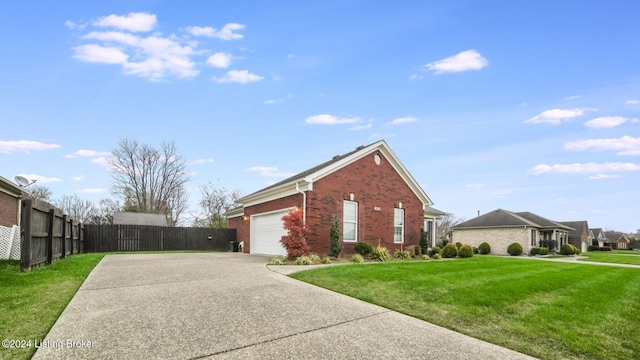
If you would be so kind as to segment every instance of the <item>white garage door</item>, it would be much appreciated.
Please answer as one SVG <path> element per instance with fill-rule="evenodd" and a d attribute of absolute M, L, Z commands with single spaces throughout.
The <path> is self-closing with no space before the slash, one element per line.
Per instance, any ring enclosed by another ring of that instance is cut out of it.
<path fill-rule="evenodd" d="M 280 241 L 282 236 L 288 234 L 283 227 L 283 222 L 281 218 L 290 210 L 287 209 L 260 215 L 255 215 L 251 217 L 250 227 L 251 231 L 251 241 L 250 252 L 254 254 L 281 255 L 286 256 L 286 250 L 282 245 Z"/>

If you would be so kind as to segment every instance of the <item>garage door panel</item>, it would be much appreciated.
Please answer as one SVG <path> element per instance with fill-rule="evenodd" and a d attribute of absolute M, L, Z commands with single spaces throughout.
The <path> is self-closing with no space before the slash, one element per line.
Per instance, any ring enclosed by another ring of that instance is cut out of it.
<path fill-rule="evenodd" d="M 282 236 L 287 234 L 283 227 L 283 222 L 281 218 L 289 211 L 287 210 L 283 210 L 274 212 L 266 214 L 258 214 L 251 217 L 251 253 L 257 254 L 280 255 L 286 255 L 286 250 L 280 242 Z"/>

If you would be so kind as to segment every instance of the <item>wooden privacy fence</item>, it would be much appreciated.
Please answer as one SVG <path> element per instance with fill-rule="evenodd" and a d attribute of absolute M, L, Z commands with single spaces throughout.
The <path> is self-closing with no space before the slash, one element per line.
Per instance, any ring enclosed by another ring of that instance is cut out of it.
<path fill-rule="evenodd" d="M 21 225 L 22 229 L 21 249 L 21 271 L 27 271 L 36 266 L 50 264 L 57 259 L 64 258 L 69 255 L 83 252 L 84 232 L 82 224 L 62 214 L 59 209 L 27 199 L 22 201 Z"/>
<path fill-rule="evenodd" d="M 179 250 L 207 250 L 228 251 L 236 240 L 236 229 L 223 229 L 149 226 L 141 225 L 85 225 L 84 229 L 85 239 L 85 252 L 146 251 Z"/>

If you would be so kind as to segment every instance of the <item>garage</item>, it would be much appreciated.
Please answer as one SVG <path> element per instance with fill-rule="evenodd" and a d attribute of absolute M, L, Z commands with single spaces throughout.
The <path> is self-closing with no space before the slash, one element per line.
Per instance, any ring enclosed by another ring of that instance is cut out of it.
<path fill-rule="evenodd" d="M 282 217 L 289 212 L 289 209 L 284 209 L 262 214 L 258 214 L 251 216 L 250 225 L 251 232 L 250 237 L 250 253 L 255 254 L 280 255 L 286 256 L 286 250 L 280 242 L 282 236 L 288 234 L 283 227 Z"/>

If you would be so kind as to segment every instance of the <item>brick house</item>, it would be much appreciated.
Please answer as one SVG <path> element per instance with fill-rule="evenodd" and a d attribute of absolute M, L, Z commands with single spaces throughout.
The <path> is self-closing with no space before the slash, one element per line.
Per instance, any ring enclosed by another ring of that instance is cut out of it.
<path fill-rule="evenodd" d="M 392 251 L 399 248 L 419 244 L 421 227 L 430 230 L 431 242 L 435 241 L 435 222 L 442 212 L 430 207 L 433 203 L 392 151 L 385 141 L 381 140 L 367 146 L 361 146 L 346 154 L 337 156 L 326 162 L 237 200 L 241 206 L 228 212 L 228 227 L 236 229 L 238 241 L 243 243 L 243 251 L 256 254 L 287 255 L 279 240 L 286 234 L 281 217 L 293 209 L 301 208 L 308 235 L 307 240 L 312 252 L 326 255 L 329 250 L 329 235 L 333 218 L 339 218 L 345 254 L 353 253 L 355 243 L 364 241 L 376 246 L 383 246 Z"/>
<path fill-rule="evenodd" d="M 582 252 L 587 252 L 588 248 L 591 244 L 591 236 L 588 225 L 588 221 L 564 221 L 559 223 L 565 225 L 574 229 L 568 233 L 568 241 L 575 246 Z"/>
<path fill-rule="evenodd" d="M 0 176 L 0 226 L 11 227 L 15 225 L 20 225 L 20 212 L 21 200 L 23 196 L 23 192 L 21 188 L 10 181 Z"/>
<path fill-rule="evenodd" d="M 531 248 L 541 246 L 541 240 L 554 240 L 557 248 L 549 250 L 559 250 L 563 244 L 568 243 L 569 232 L 575 231 L 573 228 L 529 212 L 513 212 L 502 209 L 498 209 L 464 222 L 453 227 L 452 241 L 477 247 L 483 242 L 487 242 L 491 247 L 491 254 L 507 255 L 507 247 L 512 243 L 518 243 L 522 244 L 524 254 L 528 253 Z"/>

